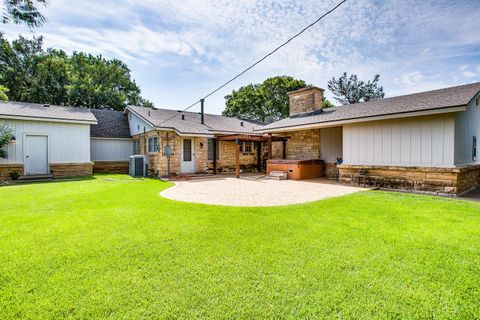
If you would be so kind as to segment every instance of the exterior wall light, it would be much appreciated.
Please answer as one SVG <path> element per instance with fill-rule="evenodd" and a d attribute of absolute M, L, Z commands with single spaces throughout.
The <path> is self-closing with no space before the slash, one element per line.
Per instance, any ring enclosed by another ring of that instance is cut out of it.
<path fill-rule="evenodd" d="M 12 136 L 10 143 L 12 144 L 16 144 L 16 137 L 14 136 Z"/>

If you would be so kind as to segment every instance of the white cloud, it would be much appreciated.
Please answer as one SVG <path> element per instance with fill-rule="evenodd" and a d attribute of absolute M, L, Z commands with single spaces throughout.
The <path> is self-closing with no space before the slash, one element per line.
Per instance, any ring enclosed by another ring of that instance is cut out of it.
<path fill-rule="evenodd" d="M 145 89 L 146 96 L 161 105 L 177 107 L 195 99 L 249 65 L 335 5 L 338 1 L 294 0 L 265 1 L 261 0 L 159 0 L 108 0 L 104 1 L 88 0 L 80 1 L 52 0 L 44 11 L 49 21 L 44 27 L 34 32 L 45 35 L 46 44 L 70 51 L 85 51 L 126 60 Z M 406 93 L 413 90 L 468 82 L 480 74 L 480 66 L 470 67 L 471 62 L 464 57 L 478 56 L 478 45 L 480 41 L 480 20 L 470 13 L 480 9 L 478 2 L 473 1 L 456 4 L 446 1 L 396 1 L 350 0 L 332 14 L 213 98 L 213 103 L 223 104 L 223 95 L 233 88 L 274 75 L 289 74 L 323 87 L 332 76 L 338 76 L 345 71 L 367 78 L 379 73 L 387 95 Z M 30 34 L 24 29 L 9 25 L 4 28 L 10 38 L 20 31 Z M 145 73 L 158 73 L 157 77 L 146 77 Z"/>

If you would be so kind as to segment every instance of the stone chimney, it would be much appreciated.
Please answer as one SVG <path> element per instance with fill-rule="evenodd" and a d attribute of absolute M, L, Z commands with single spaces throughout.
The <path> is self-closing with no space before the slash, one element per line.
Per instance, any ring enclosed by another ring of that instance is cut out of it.
<path fill-rule="evenodd" d="M 287 93 L 289 97 L 289 115 L 290 117 L 299 115 L 307 113 L 320 112 L 322 108 L 322 104 L 324 89 L 313 87 L 308 87 Z"/>

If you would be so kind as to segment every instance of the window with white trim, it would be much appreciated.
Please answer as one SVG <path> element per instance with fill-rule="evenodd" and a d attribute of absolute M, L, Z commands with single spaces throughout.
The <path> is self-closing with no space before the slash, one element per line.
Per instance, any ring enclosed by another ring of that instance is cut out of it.
<path fill-rule="evenodd" d="M 139 155 L 140 153 L 140 141 L 138 140 L 134 140 L 133 143 L 133 154 L 135 155 Z"/>
<path fill-rule="evenodd" d="M 207 157 L 208 161 L 213 161 L 214 157 L 213 155 L 214 153 L 214 139 L 208 139 L 207 153 Z M 217 140 L 216 149 L 216 159 L 218 162 L 220 151 L 219 153 L 220 148 L 220 144 Z"/>
<path fill-rule="evenodd" d="M 150 153 L 154 152 L 158 152 L 159 150 L 159 148 L 158 137 L 149 137 L 148 140 L 148 152 Z"/>
<path fill-rule="evenodd" d="M 477 161 L 477 141 L 476 136 L 473 136 L 472 145 L 472 161 Z"/>
<path fill-rule="evenodd" d="M 242 153 L 253 153 L 253 142 L 251 141 L 246 141 L 242 142 L 242 147 L 241 149 Z"/>

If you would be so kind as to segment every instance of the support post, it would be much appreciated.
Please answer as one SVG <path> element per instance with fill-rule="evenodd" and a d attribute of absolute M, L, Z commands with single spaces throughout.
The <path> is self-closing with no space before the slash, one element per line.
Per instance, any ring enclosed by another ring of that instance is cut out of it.
<path fill-rule="evenodd" d="M 283 147 L 283 159 L 284 159 L 288 158 L 286 156 L 286 140 L 284 140 L 282 141 Z"/>
<path fill-rule="evenodd" d="M 238 143 L 237 142 L 235 148 L 236 166 L 236 178 L 239 178 L 240 176 L 240 149 L 241 145 Z"/>
<path fill-rule="evenodd" d="M 204 98 L 200 99 L 201 107 L 201 124 L 204 125 L 204 99 L 202 99 Z"/>
<path fill-rule="evenodd" d="M 261 172 L 262 166 L 261 160 L 262 144 L 261 142 L 258 142 L 256 143 L 257 147 L 257 171 L 260 172 Z"/>
<path fill-rule="evenodd" d="M 217 173 L 217 160 L 216 156 L 217 150 L 217 139 L 215 138 L 213 138 L 213 172 L 215 176 Z"/>
<path fill-rule="evenodd" d="M 270 160 L 272 157 L 272 135 L 270 134 L 268 134 L 268 159 Z"/>

